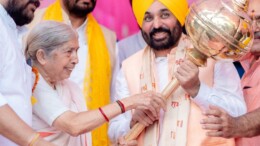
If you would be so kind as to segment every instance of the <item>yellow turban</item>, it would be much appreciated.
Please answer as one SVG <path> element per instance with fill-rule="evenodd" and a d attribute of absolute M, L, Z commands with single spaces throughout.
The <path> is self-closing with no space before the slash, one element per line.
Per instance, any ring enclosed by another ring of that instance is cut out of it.
<path fill-rule="evenodd" d="M 186 15 L 188 11 L 188 2 L 185 0 L 156 0 L 158 1 L 165 5 L 173 14 L 179 21 L 183 27 L 184 24 Z M 143 20 L 145 13 L 149 8 L 155 0 L 134 0 L 132 1 L 133 9 L 134 13 L 138 23 L 141 28 L 142 26 Z"/>

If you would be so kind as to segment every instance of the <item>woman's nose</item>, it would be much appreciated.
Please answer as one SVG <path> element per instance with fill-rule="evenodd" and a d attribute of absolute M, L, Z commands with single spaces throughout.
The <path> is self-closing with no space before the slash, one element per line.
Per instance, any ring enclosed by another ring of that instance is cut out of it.
<path fill-rule="evenodd" d="M 75 64 L 79 63 L 78 62 L 78 58 L 77 51 L 73 51 L 71 58 L 72 56 L 72 62 Z"/>

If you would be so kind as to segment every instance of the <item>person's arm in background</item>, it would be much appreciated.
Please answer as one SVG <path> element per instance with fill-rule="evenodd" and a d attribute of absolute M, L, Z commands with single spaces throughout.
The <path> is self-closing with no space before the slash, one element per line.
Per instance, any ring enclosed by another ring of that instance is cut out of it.
<path fill-rule="evenodd" d="M 222 109 L 215 106 L 210 106 L 210 109 L 204 112 L 204 115 L 207 116 L 206 118 L 201 121 L 202 127 L 204 129 L 208 130 L 207 135 L 213 137 L 220 137 L 229 138 L 236 137 L 234 138 L 243 137 L 252 137 L 260 135 L 260 108 L 246 114 L 242 115 L 238 117 L 234 117 L 230 116 L 227 112 Z"/>
<path fill-rule="evenodd" d="M 114 102 L 116 101 L 115 97 L 116 93 L 115 88 L 116 82 L 116 78 L 119 71 L 120 70 L 119 59 L 118 53 L 119 53 L 118 43 L 116 43 L 115 50 L 115 62 L 114 64 L 112 76 L 110 90 L 110 102 Z"/>
<path fill-rule="evenodd" d="M 22 121 L 10 107 L 8 104 L 4 104 L 4 98 L 0 98 L 2 106 L 0 106 L 0 134 L 14 142 L 19 145 L 24 146 L 28 146 L 31 142 L 31 145 L 34 139 L 34 144 L 32 145 L 43 146 L 54 146 L 54 145 L 40 138 L 40 137 L 36 139 L 36 137 L 35 137 L 37 133 L 24 122 Z"/>
<path fill-rule="evenodd" d="M 213 106 L 211 106 L 209 110 L 205 111 L 204 114 L 206 117 L 201 121 L 202 127 L 203 128 L 207 130 L 208 130 L 207 135 L 213 137 L 220 137 L 229 138 L 236 137 L 234 138 L 246 137 L 250 137 L 259 136 L 260 134 L 260 109 L 259 107 L 254 110 L 247 113 L 243 115 L 236 117 L 231 116 L 224 110 L 220 108 Z M 248 54 L 243 57 L 240 61 L 246 71 L 248 71 L 250 67 L 252 62 L 252 58 L 256 56 L 256 57 L 260 55 L 260 47 L 257 45 L 253 46 Z M 253 93 L 253 94 L 258 95 L 259 95 L 257 91 L 260 91 L 260 87 L 259 85 L 254 87 L 255 89 Z M 254 97 L 250 96 L 246 98 L 256 98 L 258 97 Z M 255 71 L 254 74 L 258 74 Z"/>

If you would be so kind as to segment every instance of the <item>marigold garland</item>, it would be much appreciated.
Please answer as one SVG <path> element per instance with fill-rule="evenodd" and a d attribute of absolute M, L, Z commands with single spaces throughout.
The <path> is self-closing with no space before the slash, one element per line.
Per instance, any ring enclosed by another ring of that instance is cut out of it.
<path fill-rule="evenodd" d="M 39 73 L 37 69 L 38 68 L 32 67 L 32 71 L 35 75 L 35 79 L 34 84 L 32 89 L 32 93 L 33 93 L 36 87 L 39 80 Z"/>

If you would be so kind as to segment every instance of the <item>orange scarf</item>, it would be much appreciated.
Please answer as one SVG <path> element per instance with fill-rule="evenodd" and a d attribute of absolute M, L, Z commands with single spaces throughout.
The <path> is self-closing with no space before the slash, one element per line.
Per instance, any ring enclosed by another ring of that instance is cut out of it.
<path fill-rule="evenodd" d="M 87 23 L 86 30 L 85 34 L 87 39 L 86 42 L 88 42 L 89 55 L 87 63 L 84 81 L 84 94 L 88 109 L 93 110 L 91 109 L 96 109 L 109 103 L 110 101 L 110 93 L 111 71 L 111 66 L 109 53 L 106 44 L 101 28 L 93 16 L 90 13 L 87 17 Z M 107 134 L 108 124 L 104 124 L 96 129 L 92 131 L 92 140 L 93 146 L 105 146 L 109 145 L 109 142 Z M 48 7 L 44 15 L 43 20 L 53 20 L 63 22 L 62 9 L 61 5 L 59 0 Z"/>
<path fill-rule="evenodd" d="M 158 146 L 156 145 L 165 146 L 186 146 L 187 140 L 187 132 L 188 120 L 190 109 L 190 99 L 188 94 L 185 94 L 185 92 L 180 86 L 171 98 L 168 99 L 167 104 L 167 110 L 164 114 L 163 119 L 146 128 L 142 138 L 141 137 L 140 145 L 151 146 Z M 144 51 L 142 68 L 140 76 L 141 92 L 145 92 L 151 90 L 159 92 L 157 84 L 158 82 L 155 65 L 155 55 L 151 48 L 146 47 Z M 186 52 L 184 50 L 189 47 L 185 37 L 182 37 L 178 46 L 178 47 L 172 49 L 171 53 L 167 56 L 168 60 L 168 77 L 170 81 L 174 77 L 173 74 L 176 70 L 180 62 L 184 60 Z"/>

